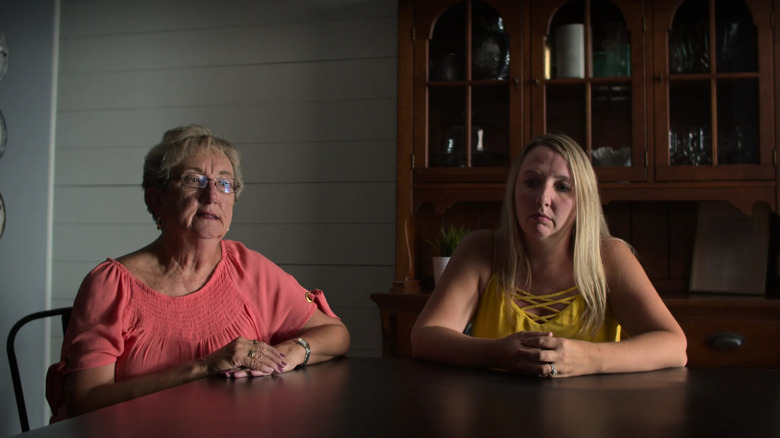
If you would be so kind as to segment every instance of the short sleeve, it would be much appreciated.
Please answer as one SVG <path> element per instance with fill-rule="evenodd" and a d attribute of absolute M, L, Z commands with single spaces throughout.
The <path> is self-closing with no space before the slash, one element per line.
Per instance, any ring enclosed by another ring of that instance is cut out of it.
<path fill-rule="evenodd" d="M 235 266 L 235 270 L 238 274 L 236 279 L 238 290 L 248 291 L 248 298 L 256 307 L 259 320 L 267 331 L 268 336 L 273 343 L 281 342 L 294 336 L 305 324 L 318 308 L 328 316 L 338 318 L 329 306 L 321 290 L 309 290 L 300 285 L 295 278 L 267 258 L 237 242 L 231 242 Z"/>
<path fill-rule="evenodd" d="M 109 259 L 95 268 L 84 278 L 75 300 L 69 325 L 64 338 L 61 358 L 64 362 L 64 373 L 97 367 L 115 363 L 124 350 L 123 329 L 123 319 L 126 315 L 125 308 L 131 282 L 120 268 L 119 263 Z"/>
<path fill-rule="evenodd" d="M 63 388 L 65 375 L 75 371 L 97 367 L 115 363 L 124 349 L 121 322 L 128 284 L 118 267 L 118 263 L 112 260 L 107 260 L 96 267 L 85 277 L 75 299 L 68 327 L 63 340 L 61 356 L 61 360 L 48 368 L 46 378 L 46 397 L 53 414 L 50 422 L 59 421 L 69 416 L 64 407 Z"/>

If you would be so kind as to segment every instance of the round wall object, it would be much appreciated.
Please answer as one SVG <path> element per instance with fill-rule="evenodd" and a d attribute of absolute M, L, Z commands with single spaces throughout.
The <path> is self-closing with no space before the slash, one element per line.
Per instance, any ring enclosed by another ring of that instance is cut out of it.
<path fill-rule="evenodd" d="M 6 149 L 7 137 L 7 132 L 5 120 L 1 111 L 0 112 L 0 157 L 1 159 Z"/>
<path fill-rule="evenodd" d="M 0 194 L 0 237 L 2 237 L 5 225 L 6 219 L 6 213 L 4 201 L 2 197 L 2 194 Z"/>
<path fill-rule="evenodd" d="M 0 30 L 0 79 L 1 81 L 6 72 L 8 68 L 8 63 L 9 53 L 7 44 L 6 39 L 4 33 Z"/>

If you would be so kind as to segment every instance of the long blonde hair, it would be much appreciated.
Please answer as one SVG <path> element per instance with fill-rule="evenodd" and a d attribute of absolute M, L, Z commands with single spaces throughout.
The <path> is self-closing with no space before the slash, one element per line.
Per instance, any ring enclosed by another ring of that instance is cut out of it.
<path fill-rule="evenodd" d="M 602 240 L 611 237 L 604 217 L 599 195 L 596 176 L 586 153 L 572 138 L 560 133 L 549 133 L 533 139 L 523 150 L 510 169 L 505 191 L 501 220 L 501 226 L 498 232 L 495 273 L 499 282 L 509 299 L 513 298 L 515 291 L 520 288 L 529 289 L 532 284 L 530 262 L 522 242 L 521 233 L 516 212 L 515 187 L 522 163 L 529 152 L 537 147 L 546 147 L 561 155 L 568 164 L 574 181 L 575 215 L 572 240 L 573 267 L 575 283 L 586 304 L 583 329 L 594 333 L 602 325 L 606 311 L 608 290 L 601 250 Z"/>

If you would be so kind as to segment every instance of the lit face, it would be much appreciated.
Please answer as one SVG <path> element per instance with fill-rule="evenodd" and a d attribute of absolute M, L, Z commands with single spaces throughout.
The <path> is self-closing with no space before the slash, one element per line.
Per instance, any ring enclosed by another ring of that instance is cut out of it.
<path fill-rule="evenodd" d="M 225 154 L 214 148 L 208 148 L 185 160 L 172 172 L 171 179 L 166 190 L 160 193 L 158 209 L 164 233 L 180 233 L 185 238 L 192 237 L 206 239 L 224 237 L 231 225 L 235 194 L 222 192 L 217 189 L 213 180 L 219 177 L 234 178 L 232 164 Z M 205 188 L 193 188 L 182 185 L 180 175 L 185 172 L 192 172 L 205 175 L 210 179 Z"/>
<path fill-rule="evenodd" d="M 524 158 L 515 185 L 515 200 L 517 220 L 525 238 L 542 240 L 554 238 L 569 239 L 574 221 L 575 210 L 574 181 L 569 166 L 561 155 L 547 147 L 539 146 L 531 150 Z"/>

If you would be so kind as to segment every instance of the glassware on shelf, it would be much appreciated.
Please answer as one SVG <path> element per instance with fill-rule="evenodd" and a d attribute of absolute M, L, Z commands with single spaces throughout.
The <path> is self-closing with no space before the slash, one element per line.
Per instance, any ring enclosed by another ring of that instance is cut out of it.
<path fill-rule="evenodd" d="M 715 24 L 714 28 L 716 67 L 717 73 L 746 72 L 754 72 L 758 70 L 758 30 L 755 21 L 759 17 L 755 17 L 744 1 L 716 1 L 715 6 Z"/>
<path fill-rule="evenodd" d="M 670 73 L 682 74 L 699 73 L 706 73 L 710 71 L 709 40 L 709 26 L 707 22 L 701 22 L 682 26 L 672 30 L 669 36 Z"/>
<path fill-rule="evenodd" d="M 630 76 L 630 46 L 626 27 L 624 22 L 612 22 L 608 23 L 595 23 L 592 32 L 594 41 L 592 55 L 593 59 L 592 66 L 592 73 L 593 77 L 621 77 Z"/>
<path fill-rule="evenodd" d="M 592 161 L 594 166 L 598 167 L 602 166 L 631 167 L 631 147 L 627 146 L 616 148 L 607 146 L 603 146 L 594 150 L 592 154 Z"/>
<path fill-rule="evenodd" d="M 745 72 L 757 70 L 756 30 L 756 26 L 751 23 L 743 22 L 719 22 L 716 27 L 716 40 L 717 72 Z"/>
<path fill-rule="evenodd" d="M 756 135 L 742 124 L 738 124 L 731 127 L 718 133 L 718 160 L 720 164 L 758 164 L 758 151 Z"/>
<path fill-rule="evenodd" d="M 473 2 L 472 25 L 472 80 L 502 80 L 508 77 L 510 58 L 507 36 L 505 32 L 502 18 L 493 8 L 481 2 Z"/>
<path fill-rule="evenodd" d="M 465 2 L 448 9 L 437 19 L 433 29 L 429 45 L 429 81 L 460 81 L 465 80 L 466 62 L 466 13 Z"/>
<path fill-rule="evenodd" d="M 461 69 L 462 62 L 456 53 L 452 52 L 437 54 L 430 62 L 430 80 L 435 81 L 449 81 L 462 80 L 464 76 Z"/>
<path fill-rule="evenodd" d="M 438 153 L 432 155 L 430 159 L 432 166 L 452 167 L 466 167 L 466 163 L 465 144 L 466 146 L 465 126 L 461 124 L 447 127 L 442 137 L 444 144 Z M 472 155 L 476 151 L 483 152 L 484 148 L 483 144 L 484 132 L 480 127 L 472 126 L 471 133 Z"/>
<path fill-rule="evenodd" d="M 621 77 L 630 76 L 630 46 L 626 44 L 613 44 L 604 46 L 602 51 L 593 51 L 593 77 L 606 77 L 617 76 Z"/>
<path fill-rule="evenodd" d="M 427 167 L 483 167 L 508 166 L 509 114 L 509 85 L 507 81 L 510 65 L 509 41 L 501 14 L 489 4 L 479 1 L 457 3 L 446 10 L 436 19 L 428 45 L 427 115 Z"/>
<path fill-rule="evenodd" d="M 557 78 L 584 78 L 585 74 L 584 28 L 583 23 L 573 23 L 557 27 L 554 32 L 554 41 Z"/>
<path fill-rule="evenodd" d="M 708 165 L 712 163 L 712 153 L 709 126 L 693 125 L 687 125 L 685 126 L 672 126 L 669 132 L 669 139 L 670 161 L 671 165 Z"/>

